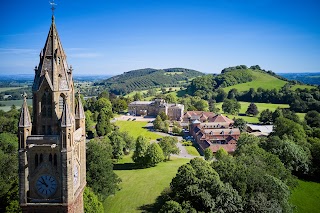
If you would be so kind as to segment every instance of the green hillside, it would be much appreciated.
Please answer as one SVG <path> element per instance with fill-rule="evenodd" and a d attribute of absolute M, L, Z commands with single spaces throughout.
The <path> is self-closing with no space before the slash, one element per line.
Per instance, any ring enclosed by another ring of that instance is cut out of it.
<path fill-rule="evenodd" d="M 238 90 L 239 91 L 247 91 L 251 88 L 257 89 L 260 87 L 264 89 L 281 89 L 287 82 L 269 74 L 265 72 L 262 72 L 258 70 L 253 70 L 249 69 L 247 70 L 251 73 L 252 79 L 252 81 L 244 83 L 238 84 L 231 86 L 223 88 L 225 92 L 229 92 L 230 90 L 234 88 Z"/>
<path fill-rule="evenodd" d="M 181 68 L 157 69 L 145 68 L 147 69 L 142 69 L 126 72 L 120 75 L 115 76 L 103 81 L 97 84 L 103 85 L 107 88 L 112 92 L 116 94 L 127 94 L 133 91 L 138 90 L 143 90 L 151 88 L 160 87 L 169 87 L 186 85 L 190 80 L 198 76 L 204 75 L 203 73 L 194 70 Z"/>

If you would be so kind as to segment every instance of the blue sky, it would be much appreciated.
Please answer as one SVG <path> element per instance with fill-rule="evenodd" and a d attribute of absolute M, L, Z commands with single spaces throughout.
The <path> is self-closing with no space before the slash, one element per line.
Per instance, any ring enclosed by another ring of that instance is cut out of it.
<path fill-rule="evenodd" d="M 219 73 L 223 68 L 236 65 L 244 64 L 248 66 L 258 64 L 264 69 L 276 72 L 315 72 L 320 70 L 320 1 L 306 0 L 302 1 L 268 0 L 106 0 L 77 1 L 65 0 L 56 0 L 57 6 L 55 13 L 56 23 L 62 43 L 68 58 L 68 64 L 73 66 L 75 74 L 99 74 L 112 75 L 135 69 L 146 68 L 158 68 L 181 67 L 194 69 L 208 73 Z M 0 9 L 0 74 L 19 74 L 33 74 L 33 69 L 39 62 L 39 54 L 44 45 L 51 22 L 51 12 L 49 2 L 45 0 L 22 1 L 18 0 L 3 0 Z"/>

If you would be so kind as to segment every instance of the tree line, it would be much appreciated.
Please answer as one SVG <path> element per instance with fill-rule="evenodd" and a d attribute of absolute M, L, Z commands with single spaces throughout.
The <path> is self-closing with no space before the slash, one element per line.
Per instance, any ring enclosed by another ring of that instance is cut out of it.
<path fill-rule="evenodd" d="M 294 188 L 297 184 L 296 177 L 316 181 L 320 181 L 320 163 L 320 113 L 313 111 L 306 115 L 304 122 L 298 122 L 285 117 L 281 114 L 275 119 L 273 132 L 268 138 L 259 138 L 246 133 L 242 133 L 238 141 L 234 155 L 230 155 L 223 149 L 218 150 L 215 156 L 216 160 L 212 162 L 212 156 L 207 155 L 207 161 L 199 158 L 195 158 L 188 163 L 180 167 L 176 175 L 172 180 L 169 187 L 164 190 L 153 206 L 161 212 L 293 212 L 294 208 L 289 200 L 290 196 L 290 189 Z"/>

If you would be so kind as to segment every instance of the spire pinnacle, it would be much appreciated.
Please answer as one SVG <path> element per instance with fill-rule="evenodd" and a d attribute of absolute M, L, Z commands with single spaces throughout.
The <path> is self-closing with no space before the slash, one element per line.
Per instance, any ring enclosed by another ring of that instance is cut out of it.
<path fill-rule="evenodd" d="M 78 99 L 78 103 L 76 107 L 75 114 L 75 118 L 78 119 L 84 119 L 85 117 L 85 115 L 83 107 L 81 100 L 80 94 L 80 90 L 79 89 L 77 93 Z"/>
<path fill-rule="evenodd" d="M 72 126 L 72 119 L 70 111 L 67 103 L 65 102 L 61 118 L 61 127 L 68 127 Z"/>
<path fill-rule="evenodd" d="M 20 116 L 19 121 L 19 127 L 30 127 L 31 125 L 31 118 L 27 104 L 27 95 L 25 92 L 23 95 L 24 99 L 23 104 L 21 108 Z"/>
<path fill-rule="evenodd" d="M 54 1 L 54 0 L 51 1 L 53 2 L 49 1 L 50 6 L 51 4 L 52 16 L 52 21 L 54 21 L 54 14 L 55 6 L 57 5 Z"/>

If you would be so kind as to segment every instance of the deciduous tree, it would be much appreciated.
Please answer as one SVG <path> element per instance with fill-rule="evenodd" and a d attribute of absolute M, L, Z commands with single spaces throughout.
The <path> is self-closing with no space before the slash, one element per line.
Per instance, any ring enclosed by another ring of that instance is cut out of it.
<path fill-rule="evenodd" d="M 178 154 L 179 152 L 179 148 L 177 146 L 178 141 L 176 137 L 174 137 L 166 136 L 162 138 L 162 139 L 159 143 L 159 144 L 163 151 L 164 155 L 167 160 L 170 160 L 170 155 L 173 154 Z"/>

